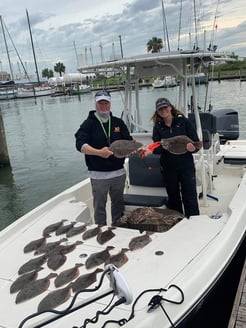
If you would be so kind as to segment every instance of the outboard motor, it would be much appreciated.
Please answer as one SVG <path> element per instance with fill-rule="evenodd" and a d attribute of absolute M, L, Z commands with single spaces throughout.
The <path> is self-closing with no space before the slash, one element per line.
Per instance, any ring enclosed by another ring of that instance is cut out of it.
<path fill-rule="evenodd" d="M 215 110 L 214 109 L 213 114 L 216 118 L 216 122 L 217 130 L 218 133 L 220 138 L 220 142 L 223 144 L 224 143 L 228 140 L 235 140 L 239 138 L 239 124 L 238 113 L 236 110 L 232 109 L 218 109 L 220 110 Z"/>

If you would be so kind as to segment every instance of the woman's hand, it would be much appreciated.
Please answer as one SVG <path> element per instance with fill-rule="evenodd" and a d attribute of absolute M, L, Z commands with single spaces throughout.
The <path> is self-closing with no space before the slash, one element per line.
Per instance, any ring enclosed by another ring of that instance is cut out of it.
<path fill-rule="evenodd" d="M 187 143 L 186 148 L 188 152 L 193 152 L 197 149 L 196 148 L 193 143 Z"/>

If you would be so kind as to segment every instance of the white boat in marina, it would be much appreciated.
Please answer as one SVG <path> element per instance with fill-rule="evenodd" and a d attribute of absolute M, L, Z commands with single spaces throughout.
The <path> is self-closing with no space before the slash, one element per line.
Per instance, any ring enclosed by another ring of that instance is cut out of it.
<path fill-rule="evenodd" d="M 152 86 L 155 88 L 165 88 L 174 87 L 178 85 L 176 78 L 173 76 L 159 76 L 153 81 Z"/>
<path fill-rule="evenodd" d="M 207 84 L 208 82 L 208 77 L 205 73 L 201 72 L 199 72 L 195 74 L 195 84 L 199 85 L 202 84 Z M 192 84 L 191 79 L 192 78 L 188 79 L 188 84 L 190 85 Z"/>
<path fill-rule="evenodd" d="M 91 87 L 90 85 L 82 84 L 75 84 L 70 88 L 69 88 L 67 92 L 71 94 L 72 95 L 77 95 L 86 93 L 90 93 L 91 91 Z"/>
<path fill-rule="evenodd" d="M 47 86 L 34 86 L 30 85 L 28 86 L 18 87 L 17 91 L 16 98 L 25 98 L 36 97 L 53 95 L 56 91 L 56 89 L 55 87 Z"/>
<path fill-rule="evenodd" d="M 12 88 L 11 89 L 7 88 L 4 88 L 0 89 L 0 100 L 7 100 L 16 98 L 17 94 L 17 90 Z"/>
<path fill-rule="evenodd" d="M 223 282 L 222 287 L 228 291 L 231 283 L 228 272 L 235 269 L 235 261 L 241 254 L 245 255 L 246 207 L 245 201 L 246 183 L 246 140 L 228 140 L 224 145 L 220 144 L 216 124 L 220 117 L 215 117 L 212 112 L 198 113 L 194 94 L 194 113 L 190 113 L 196 123 L 199 135 L 203 136 L 204 147 L 194 155 L 197 169 L 197 186 L 199 194 L 200 215 L 177 220 L 164 217 L 162 223 L 156 225 L 154 219 L 147 224 L 144 217 L 138 222 L 127 221 L 113 230 L 114 237 L 101 245 L 95 236 L 88 239 L 83 238 L 83 232 L 63 240 L 66 234 L 58 235 L 52 229 L 46 243 L 59 241 L 64 246 L 76 245 L 75 249 L 66 255 L 64 264 L 56 270 L 49 269 L 46 256 L 41 263 L 43 269 L 37 272 L 37 279 L 50 277 L 50 282 L 46 283 L 42 293 L 26 301 L 16 304 L 17 293 L 9 293 L 14 281 L 22 275 L 19 270 L 23 264 L 40 256 L 30 252 L 24 253 L 24 248 L 29 242 L 42 238 L 44 229 L 57 222 L 65 226 L 76 221 L 75 226 L 85 226 L 85 231 L 96 227 L 93 221 L 93 203 L 89 178 L 86 179 L 37 207 L 0 232 L 0 258 L 1 262 L 0 279 L 1 302 L 0 313 L 0 327 L 10 328 L 33 327 L 114 327 L 124 326 L 128 328 L 171 327 L 194 327 L 193 320 L 198 317 L 213 296 L 219 285 Z M 136 75 L 143 78 L 150 75 L 150 68 L 169 69 L 172 75 L 174 67 L 180 76 L 180 102 L 177 106 L 185 112 L 188 97 L 186 93 L 187 79 L 184 63 L 188 61 L 207 63 L 226 59 L 223 54 L 207 52 L 149 54 L 80 68 L 83 73 L 105 68 L 121 69 L 129 80 L 133 69 Z M 132 155 L 126 161 L 127 182 L 125 189 L 125 214 L 140 208 L 154 208 L 165 209 L 166 196 L 164 187 L 160 182 L 159 157 L 153 155 L 142 160 L 138 155 Z M 92 269 L 87 269 L 85 265 L 78 267 L 80 276 L 97 271 L 96 278 L 87 288 L 77 294 L 73 292 L 71 283 L 58 288 L 54 285 L 55 277 L 51 278 L 50 274 L 58 274 L 73 267 L 78 263 L 85 264 L 86 259 L 92 254 L 104 251 L 108 247 L 110 255 L 121 253 L 120 267 L 114 266 L 112 258 L 107 265 L 103 263 Z M 145 144 L 151 143 L 151 132 L 147 132 L 141 124 L 141 113 L 137 94 L 135 109 L 133 106 L 131 84 L 126 82 L 125 97 L 125 109 L 122 116 L 129 125 L 135 138 Z M 46 296 L 63 287 L 68 287 L 60 297 L 61 305 L 47 311 L 38 312 L 38 306 Z M 140 236 L 145 239 L 140 249 L 130 250 L 129 244 L 133 239 Z M 110 210 L 110 203 L 108 203 L 108 225 L 100 228 L 103 232 L 111 227 Z M 219 318 L 213 317 L 213 324 Z M 136 111 L 136 121 L 132 119 Z M 136 84 L 134 93 L 139 90 Z M 219 300 L 223 303 L 224 299 L 220 296 Z"/>
<path fill-rule="evenodd" d="M 14 81 L 0 81 L 0 100 L 7 100 L 16 98 L 17 90 Z"/>

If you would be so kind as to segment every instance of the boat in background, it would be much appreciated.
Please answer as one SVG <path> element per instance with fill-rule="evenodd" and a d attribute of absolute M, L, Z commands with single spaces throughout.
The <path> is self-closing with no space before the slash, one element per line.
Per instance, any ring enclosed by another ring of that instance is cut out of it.
<path fill-rule="evenodd" d="M 176 78 L 173 76 L 158 76 L 153 82 L 152 84 L 153 88 L 165 88 L 174 87 L 178 85 Z"/>
<path fill-rule="evenodd" d="M 71 85 L 71 87 L 66 90 L 66 94 L 73 95 L 78 95 L 88 93 L 92 92 L 91 91 L 91 86 L 86 84 L 82 84 L 74 83 Z"/>
<path fill-rule="evenodd" d="M 32 84 L 26 84 L 21 87 L 18 87 L 17 89 L 16 98 L 25 98 L 36 97 L 53 95 L 56 91 L 56 89 L 57 88 L 46 85 L 35 86 Z"/>
<path fill-rule="evenodd" d="M 207 84 L 208 82 L 208 77 L 205 73 L 201 72 L 197 73 L 195 75 L 195 84 L 198 85 L 203 84 Z M 191 85 L 192 84 L 191 79 L 192 78 L 188 78 L 188 85 Z"/>
<path fill-rule="evenodd" d="M 17 89 L 14 81 L 0 81 L 0 100 L 7 100 L 16 98 L 17 94 Z"/>
<path fill-rule="evenodd" d="M 0 292 L 1 297 L 0 326 L 7 328 L 50 327 L 55 328 L 84 327 L 91 323 L 98 327 L 116 328 L 123 325 L 127 328 L 172 327 L 180 328 L 227 327 L 228 298 L 236 284 L 236 273 L 245 260 L 246 198 L 246 140 L 228 140 L 221 145 L 216 123 L 221 119 L 207 111 L 203 113 L 198 111 L 195 83 L 192 78 L 193 88 L 187 88 L 188 70 L 185 63 L 211 63 L 228 59 L 224 54 L 203 51 L 197 52 L 184 52 L 147 54 L 79 68 L 82 73 L 95 72 L 102 69 L 126 72 L 125 96 L 123 118 L 135 139 L 145 145 L 151 144 L 152 132 L 141 125 L 141 112 L 139 103 L 138 78 L 133 92 L 131 82 L 132 74 L 141 78 L 150 77 L 154 69 L 178 73 L 180 80 L 178 106 L 186 115 L 191 115 L 200 137 L 203 141 L 203 147 L 194 156 L 196 169 L 200 214 L 189 218 L 166 208 L 167 197 L 161 172 L 159 155 L 149 155 L 143 159 L 138 153 L 129 156 L 124 163 L 127 176 L 124 194 L 125 212 L 117 227 L 111 227 L 111 203 L 107 202 L 107 226 L 96 226 L 93 219 L 93 197 L 89 177 L 29 212 L 0 232 Z M 19 287 L 20 293 L 11 292 L 23 276 L 24 271 L 34 273 L 35 280 Z M 57 286 L 56 275 L 63 277 L 72 269 L 74 274 L 62 287 Z M 193 111 L 188 114 L 187 101 L 189 91 L 193 92 Z M 35 284 L 43 286 L 31 296 Z M 229 127 L 238 129 L 234 121 L 228 123 Z M 42 251 L 53 245 L 57 251 Z M 212 300 L 218 295 L 216 307 Z M 55 269 L 51 264 L 58 265 Z"/>

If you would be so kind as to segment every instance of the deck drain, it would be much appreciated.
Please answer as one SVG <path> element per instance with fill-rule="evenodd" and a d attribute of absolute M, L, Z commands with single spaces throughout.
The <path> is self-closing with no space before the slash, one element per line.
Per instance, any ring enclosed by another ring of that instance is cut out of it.
<path fill-rule="evenodd" d="M 156 250 L 155 255 L 159 256 L 164 255 L 164 252 L 162 251 L 157 251 Z"/>

